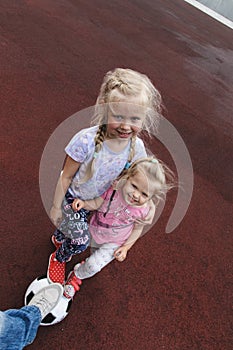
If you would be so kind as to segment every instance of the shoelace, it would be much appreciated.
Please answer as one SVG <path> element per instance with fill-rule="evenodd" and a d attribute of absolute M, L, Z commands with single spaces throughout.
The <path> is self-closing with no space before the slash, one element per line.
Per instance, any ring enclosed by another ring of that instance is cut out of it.
<path fill-rule="evenodd" d="M 51 308 L 53 304 L 46 299 L 46 298 L 42 296 L 41 299 L 39 299 L 36 303 L 36 305 L 40 308 L 42 312 L 45 312 L 47 308 Z"/>

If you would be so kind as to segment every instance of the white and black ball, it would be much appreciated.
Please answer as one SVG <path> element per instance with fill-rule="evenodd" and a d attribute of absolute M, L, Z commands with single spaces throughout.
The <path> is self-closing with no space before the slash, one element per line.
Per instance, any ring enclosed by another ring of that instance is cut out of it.
<path fill-rule="evenodd" d="M 50 313 L 43 318 L 40 325 L 43 326 L 48 326 L 56 324 L 62 321 L 68 314 L 72 303 L 72 299 L 68 299 L 63 296 L 62 296 L 58 303 Z M 47 278 L 47 276 L 43 276 L 36 278 L 29 286 L 25 294 L 25 305 L 29 305 L 28 304 L 35 294 L 39 292 L 42 288 L 47 286 L 50 284 Z"/>

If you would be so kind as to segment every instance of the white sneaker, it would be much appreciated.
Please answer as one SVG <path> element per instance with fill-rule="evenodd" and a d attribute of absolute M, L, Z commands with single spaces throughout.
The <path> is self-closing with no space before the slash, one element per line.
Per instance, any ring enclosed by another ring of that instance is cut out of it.
<path fill-rule="evenodd" d="M 42 320 L 58 303 L 63 293 L 63 288 L 61 284 L 57 283 L 53 283 L 38 291 L 37 294 L 36 293 L 28 304 L 29 305 L 33 305 L 39 308 L 42 316 Z"/>

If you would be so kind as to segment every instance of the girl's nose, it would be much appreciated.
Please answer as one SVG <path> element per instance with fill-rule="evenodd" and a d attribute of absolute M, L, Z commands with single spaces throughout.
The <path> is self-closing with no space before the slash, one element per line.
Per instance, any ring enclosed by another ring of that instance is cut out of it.
<path fill-rule="evenodd" d="M 133 193 L 133 197 L 136 201 L 137 199 L 138 201 L 139 195 L 138 191 L 134 191 Z"/>
<path fill-rule="evenodd" d="M 123 130 L 129 130 L 130 128 L 130 124 L 129 124 L 125 122 L 123 122 L 122 124 L 121 122 L 120 128 Z"/>

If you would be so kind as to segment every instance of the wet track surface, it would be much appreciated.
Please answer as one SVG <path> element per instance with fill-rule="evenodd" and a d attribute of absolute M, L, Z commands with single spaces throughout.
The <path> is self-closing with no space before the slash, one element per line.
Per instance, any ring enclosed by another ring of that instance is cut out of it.
<path fill-rule="evenodd" d="M 194 172 L 194 190 L 190 206 L 181 224 L 170 234 L 164 234 L 165 228 L 176 198 L 176 191 L 169 193 L 164 211 L 156 225 L 135 244 L 124 263 L 113 262 L 98 275 L 84 283 L 73 303 L 69 316 L 61 323 L 55 326 L 39 328 L 36 340 L 28 349 L 114 350 L 118 349 L 139 350 L 146 348 L 150 350 L 230 350 L 232 342 L 231 326 L 232 266 L 232 195 L 233 65 L 232 30 L 182 1 L 161 0 L 155 1 L 66 1 L 60 0 L 16 1 L 0 2 L 1 121 L 3 158 L 2 165 L 2 236 L 0 252 L 1 258 L 1 309 L 22 307 L 25 290 L 32 280 L 46 272 L 49 255 L 53 248 L 49 240 L 53 227 L 42 205 L 39 186 L 39 169 L 41 157 L 47 141 L 55 129 L 67 118 L 81 109 L 94 105 L 103 76 L 107 71 L 116 67 L 128 67 L 147 74 L 161 92 L 166 108 L 164 115 L 175 127 L 185 142 L 192 160 Z M 153 139 L 149 146 L 160 158 L 174 166 L 166 148 Z M 77 257 L 67 265 L 67 271 L 82 258 Z"/>

